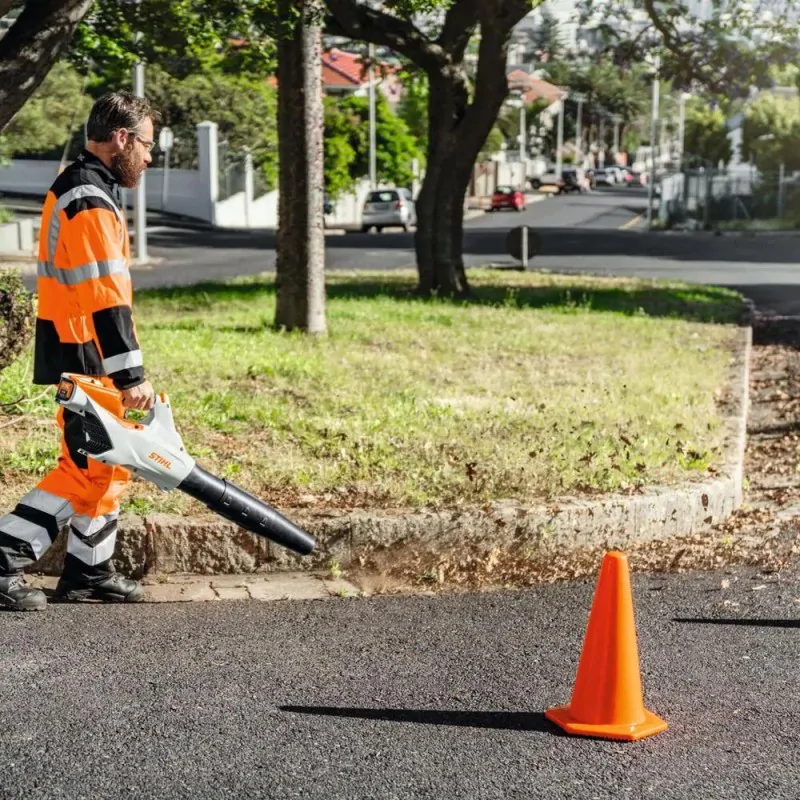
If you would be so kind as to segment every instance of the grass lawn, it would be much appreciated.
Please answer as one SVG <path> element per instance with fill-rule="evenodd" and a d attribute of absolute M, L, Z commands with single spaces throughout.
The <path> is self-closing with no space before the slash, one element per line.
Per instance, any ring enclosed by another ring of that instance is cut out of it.
<path fill-rule="evenodd" d="M 758 219 L 750 219 L 726 221 L 719 222 L 719 228 L 724 231 L 784 231 L 791 230 L 795 231 L 800 229 L 800 220 L 793 218 L 786 218 L 774 217 L 776 218 Z"/>
<path fill-rule="evenodd" d="M 470 271 L 477 301 L 473 303 L 412 298 L 413 273 L 333 273 L 328 276 L 328 337 L 312 338 L 273 330 L 274 276 L 137 294 L 136 315 L 147 371 L 157 390 L 169 392 L 186 448 L 208 469 L 237 482 L 282 508 L 296 505 L 397 507 L 472 504 L 495 498 L 541 501 L 566 493 L 591 494 L 684 480 L 715 468 L 722 436 L 716 401 L 724 384 L 741 300 L 734 292 L 675 283 L 494 271 Z M 0 404 L 0 430 L 0 508 L 6 508 L 56 462 L 57 442 L 52 393 L 30 385 L 31 353 L 0 375 Z M 179 492 L 165 493 L 136 480 L 126 505 L 131 511 L 201 512 L 201 506 Z"/>

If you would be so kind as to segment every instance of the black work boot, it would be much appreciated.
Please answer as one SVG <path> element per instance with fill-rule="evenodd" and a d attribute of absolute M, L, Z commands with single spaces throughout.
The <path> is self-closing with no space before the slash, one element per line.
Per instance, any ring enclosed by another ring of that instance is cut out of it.
<path fill-rule="evenodd" d="M 144 598 L 144 589 L 137 581 L 125 578 L 116 572 L 101 579 L 83 580 L 75 582 L 66 576 L 61 576 L 55 591 L 55 597 L 61 601 L 86 602 L 141 602 Z"/>
<path fill-rule="evenodd" d="M 0 576 L 0 607 L 16 611 L 40 611 L 46 609 L 47 601 L 45 594 L 40 590 L 32 588 L 26 585 L 21 572 L 9 575 Z"/>
<path fill-rule="evenodd" d="M 93 567 L 84 564 L 67 552 L 65 559 L 64 569 L 55 591 L 55 598 L 64 601 L 107 602 L 141 602 L 144 598 L 144 589 L 137 581 L 125 578 L 115 571 L 111 560 Z"/>

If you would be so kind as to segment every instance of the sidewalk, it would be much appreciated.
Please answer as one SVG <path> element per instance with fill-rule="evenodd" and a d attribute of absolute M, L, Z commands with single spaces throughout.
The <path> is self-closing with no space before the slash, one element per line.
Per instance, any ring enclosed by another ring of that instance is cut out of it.
<path fill-rule="evenodd" d="M 363 594 L 362 590 L 340 577 L 334 577 L 330 574 L 314 574 L 306 572 L 266 574 L 262 575 L 192 575 L 188 574 L 150 575 L 141 580 L 146 589 L 145 602 L 156 603 L 202 602 L 226 600 L 276 601 L 281 600 L 320 600 L 332 597 L 357 597 Z M 54 590 L 58 579 L 50 576 L 30 575 L 26 579 L 30 585 L 48 592 Z"/>

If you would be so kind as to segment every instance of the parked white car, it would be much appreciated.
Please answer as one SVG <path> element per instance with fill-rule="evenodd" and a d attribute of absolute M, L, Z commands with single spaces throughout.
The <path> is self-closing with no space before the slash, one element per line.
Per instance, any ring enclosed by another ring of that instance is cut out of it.
<path fill-rule="evenodd" d="M 366 199 L 362 215 L 362 231 L 367 232 L 373 228 L 380 232 L 386 227 L 401 227 L 405 232 L 417 223 L 415 204 L 411 192 L 407 189 L 383 189 L 371 191 Z"/>
<path fill-rule="evenodd" d="M 595 169 L 594 175 L 595 185 L 603 185 L 612 186 L 617 183 L 617 171 L 612 168 Z"/>
<path fill-rule="evenodd" d="M 531 187 L 534 191 L 538 191 L 542 186 L 554 186 L 559 187 L 563 186 L 563 179 L 557 176 L 555 167 L 550 167 L 543 173 L 530 179 L 529 182 Z"/>

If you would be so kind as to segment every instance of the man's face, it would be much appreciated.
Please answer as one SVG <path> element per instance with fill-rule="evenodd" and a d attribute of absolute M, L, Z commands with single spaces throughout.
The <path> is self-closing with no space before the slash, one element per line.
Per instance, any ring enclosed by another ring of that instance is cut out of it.
<path fill-rule="evenodd" d="M 147 118 L 137 130 L 117 131 L 118 152 L 111 157 L 112 169 L 120 181 L 121 186 L 128 188 L 136 187 L 143 172 L 152 161 L 151 151 L 154 141 L 154 130 L 152 120 Z"/>

